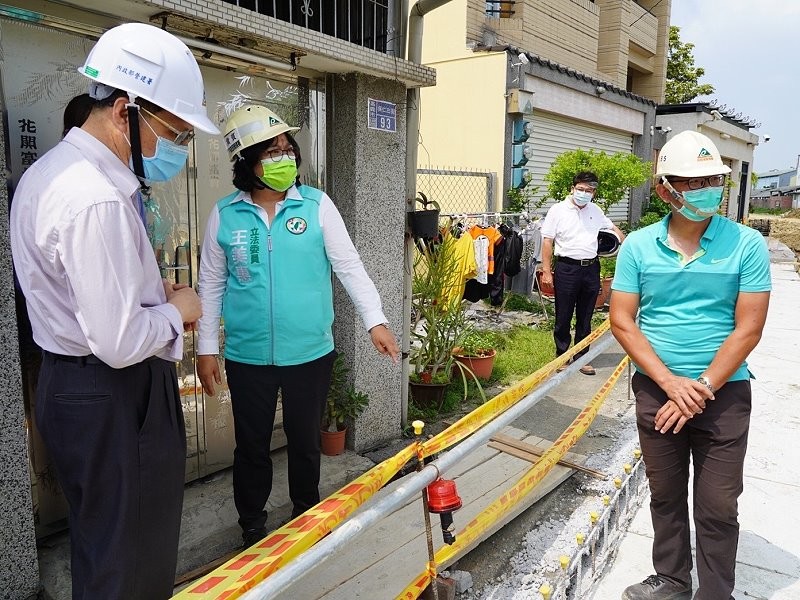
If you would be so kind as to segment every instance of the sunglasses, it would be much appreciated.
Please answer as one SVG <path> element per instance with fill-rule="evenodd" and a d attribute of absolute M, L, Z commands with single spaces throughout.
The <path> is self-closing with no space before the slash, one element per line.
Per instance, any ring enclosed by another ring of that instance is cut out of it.
<path fill-rule="evenodd" d="M 174 144 L 181 145 L 188 144 L 194 138 L 195 134 L 194 130 L 189 130 L 181 131 L 172 126 L 168 123 L 143 107 L 140 107 L 140 110 L 170 130 L 170 131 L 175 134 Z"/>

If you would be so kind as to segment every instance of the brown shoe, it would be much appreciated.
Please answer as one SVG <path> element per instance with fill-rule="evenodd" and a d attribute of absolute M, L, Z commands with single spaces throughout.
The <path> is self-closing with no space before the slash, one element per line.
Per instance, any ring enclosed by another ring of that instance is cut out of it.
<path fill-rule="evenodd" d="M 690 600 L 692 593 L 691 587 L 657 575 L 651 575 L 639 584 L 635 584 L 626 588 L 622 595 L 622 600 Z"/>
<path fill-rule="evenodd" d="M 579 370 L 582 374 L 589 375 L 595 375 L 596 371 L 593 366 L 592 366 L 588 364 L 580 368 Z"/>

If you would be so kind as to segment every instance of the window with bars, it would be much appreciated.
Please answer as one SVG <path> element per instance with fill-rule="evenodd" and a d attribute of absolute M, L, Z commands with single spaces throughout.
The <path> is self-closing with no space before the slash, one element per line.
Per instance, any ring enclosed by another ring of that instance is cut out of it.
<path fill-rule="evenodd" d="M 388 27 L 389 0 L 223 0 L 223 2 L 237 6 L 340 39 L 380 52 L 386 52 Z"/>
<path fill-rule="evenodd" d="M 486 6 L 485 10 L 486 16 L 494 18 L 511 18 L 515 13 L 515 0 L 501 0 L 499 1 L 486 1 Z"/>

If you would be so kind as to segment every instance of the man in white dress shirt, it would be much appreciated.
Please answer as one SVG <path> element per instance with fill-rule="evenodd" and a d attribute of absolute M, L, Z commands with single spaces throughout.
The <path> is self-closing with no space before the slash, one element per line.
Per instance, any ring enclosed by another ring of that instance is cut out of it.
<path fill-rule="evenodd" d="M 90 93 L 95 102 L 87 119 L 26 171 L 15 192 L 11 210 L 11 236 L 14 265 L 27 305 L 35 341 L 44 350 L 36 397 L 36 418 L 69 506 L 72 565 L 72 598 L 77 599 L 158 600 L 172 596 L 180 522 L 185 462 L 185 433 L 174 362 L 183 358 L 183 332 L 202 315 L 199 299 L 191 288 L 163 282 L 138 209 L 140 188 L 153 181 L 165 181 L 182 171 L 195 128 L 211 133 L 219 132 L 206 115 L 202 77 L 194 57 L 180 40 L 156 27 L 129 23 L 109 30 L 97 42 L 79 71 L 91 80 Z"/>
<path fill-rule="evenodd" d="M 574 314 L 576 320 L 574 339 L 575 344 L 587 337 L 591 330 L 591 319 L 600 289 L 600 268 L 598 256 L 598 234 L 601 229 L 612 229 L 621 241 L 625 236 L 593 201 L 598 184 L 598 177 L 593 172 L 583 171 L 575 175 L 571 194 L 567 198 L 551 207 L 548 212 L 542 227 L 542 284 L 553 285 L 555 292 L 555 313 L 554 336 L 556 356 L 564 354 L 569 348 L 572 341 L 571 322 Z M 588 364 L 580 368 L 582 374 L 595 375 L 595 368 Z M 557 258 L 554 276 L 551 270 L 552 258 L 554 251 Z M 588 347 L 575 354 L 575 361 L 588 351 Z"/>

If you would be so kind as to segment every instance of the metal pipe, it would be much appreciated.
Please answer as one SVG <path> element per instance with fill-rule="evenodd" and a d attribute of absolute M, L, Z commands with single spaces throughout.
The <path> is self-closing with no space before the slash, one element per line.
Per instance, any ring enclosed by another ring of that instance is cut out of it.
<path fill-rule="evenodd" d="M 244 595 L 241 600 L 264 600 L 278 597 L 292 582 L 301 577 L 336 553 L 369 527 L 405 505 L 414 496 L 477 448 L 487 443 L 493 435 L 512 422 L 528 410 L 568 376 L 597 356 L 614 342 L 614 337 L 607 333 L 591 346 L 589 351 L 574 362 L 564 371 L 557 373 L 535 390 L 484 427 L 417 473 L 410 476 L 392 492 L 370 506 L 365 506 L 361 512 L 343 524 L 308 550 Z"/>
<path fill-rule="evenodd" d="M 413 258 L 414 247 L 412 238 L 407 237 L 405 241 L 404 257 L 403 323 L 402 328 L 401 349 L 403 356 L 401 378 L 401 417 L 403 426 L 407 425 L 408 399 L 408 383 L 410 368 L 408 355 L 411 342 L 410 334 Z M 419 128 L 419 100 L 420 96 L 418 88 L 408 88 L 406 108 L 406 212 L 413 211 L 415 207 Z M 421 65 L 422 57 L 422 43 L 424 16 L 433 10 L 450 2 L 452 0 L 419 0 L 411 9 L 408 17 L 407 38 L 408 47 L 407 60 Z"/>

